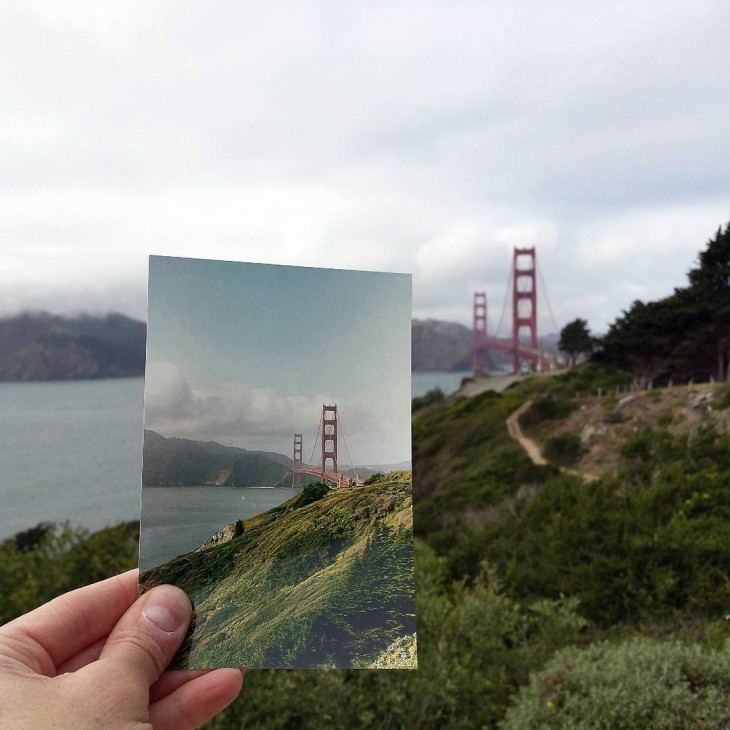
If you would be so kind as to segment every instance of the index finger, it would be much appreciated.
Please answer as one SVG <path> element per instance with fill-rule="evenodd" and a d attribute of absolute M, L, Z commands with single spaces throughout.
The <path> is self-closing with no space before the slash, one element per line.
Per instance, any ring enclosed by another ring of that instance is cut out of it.
<path fill-rule="evenodd" d="M 55 676 L 58 665 L 109 634 L 123 614 L 136 599 L 138 571 L 135 569 L 94 584 L 72 591 L 53 600 L 43 606 L 0 627 L 0 644 L 13 658 L 22 662 L 34 672 L 48 676 Z"/>

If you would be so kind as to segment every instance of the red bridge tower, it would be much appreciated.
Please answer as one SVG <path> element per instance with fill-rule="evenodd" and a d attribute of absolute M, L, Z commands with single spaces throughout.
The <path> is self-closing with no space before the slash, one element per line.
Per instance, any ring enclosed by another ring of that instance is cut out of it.
<path fill-rule="evenodd" d="M 293 459 L 292 478 L 292 488 L 295 488 L 296 474 L 301 471 L 303 466 L 302 449 L 302 434 L 294 434 Z"/>
<path fill-rule="evenodd" d="M 535 351 L 535 355 L 528 358 L 532 367 L 535 368 L 539 359 L 537 334 L 536 267 L 535 247 L 530 248 L 515 248 L 513 262 L 513 371 L 518 373 L 520 366 L 520 360 L 519 351 L 521 331 L 526 328 L 528 337 L 528 347 Z"/>
<path fill-rule="evenodd" d="M 337 455 L 337 404 L 328 406 L 323 404 L 322 411 L 322 458 L 321 463 L 323 479 L 325 471 L 328 471 L 327 464 L 328 460 L 332 462 L 331 472 L 338 472 Z"/>
<path fill-rule="evenodd" d="M 474 292 L 473 319 L 473 335 L 472 350 L 471 354 L 472 358 L 472 370 L 474 374 L 480 374 L 484 375 L 488 374 L 490 365 L 490 359 L 487 344 L 487 300 L 485 292 Z"/>

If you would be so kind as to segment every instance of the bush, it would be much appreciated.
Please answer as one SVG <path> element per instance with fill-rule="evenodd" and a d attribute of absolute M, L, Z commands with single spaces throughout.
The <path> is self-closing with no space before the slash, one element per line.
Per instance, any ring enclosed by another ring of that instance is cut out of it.
<path fill-rule="evenodd" d="M 642 637 L 617 643 L 601 642 L 582 649 L 570 647 L 558 652 L 541 672 L 532 676 L 529 685 L 520 690 L 500 727 L 504 730 L 556 729 L 565 730 L 595 730 L 610 728 L 645 730 L 718 730 L 727 728 L 730 715 L 730 649 L 714 652 L 672 641 L 658 643 Z"/>
<path fill-rule="evenodd" d="M 137 566 L 139 523 L 129 522 L 89 535 L 88 531 L 65 524 L 59 525 L 45 523 L 0 542 L 0 625 L 35 608 L 62 593 L 114 575 Z"/>
<path fill-rule="evenodd" d="M 536 427 L 543 423 L 563 419 L 570 415 L 577 407 L 576 402 L 568 399 L 550 396 L 535 401 L 529 409 L 520 416 L 519 421 L 522 428 L 529 429 Z"/>
<path fill-rule="evenodd" d="M 712 402 L 712 407 L 717 410 L 724 410 L 730 407 L 730 384 L 726 383 L 718 387 L 715 392 Z"/>
<path fill-rule="evenodd" d="M 431 405 L 442 402 L 444 400 L 445 396 L 442 390 L 438 387 L 428 391 L 426 394 L 412 399 L 412 414 Z"/>
<path fill-rule="evenodd" d="M 583 452 L 583 448 L 579 437 L 574 434 L 565 434 L 548 439 L 546 443 L 544 451 L 545 458 L 549 461 L 562 466 L 572 466 L 579 460 Z"/>
<path fill-rule="evenodd" d="M 306 485 L 295 500 L 291 504 L 291 509 L 298 509 L 321 499 L 330 491 L 330 488 L 326 485 L 322 483 L 311 483 Z"/>

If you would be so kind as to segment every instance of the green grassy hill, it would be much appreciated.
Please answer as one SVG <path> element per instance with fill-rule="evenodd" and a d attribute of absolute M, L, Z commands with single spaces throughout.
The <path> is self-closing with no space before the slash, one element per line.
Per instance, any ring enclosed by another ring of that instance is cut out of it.
<path fill-rule="evenodd" d="M 334 490 L 307 504 L 307 490 L 282 505 L 242 523 L 243 532 L 237 537 L 203 550 L 184 555 L 141 575 L 142 591 L 164 581 L 181 586 L 192 599 L 195 609 L 195 627 L 178 658 L 179 667 L 207 667 L 219 665 L 258 667 L 284 666 L 303 667 L 369 666 L 379 660 L 391 644 L 415 632 L 411 495 L 410 472 L 395 472 L 362 489 Z"/>

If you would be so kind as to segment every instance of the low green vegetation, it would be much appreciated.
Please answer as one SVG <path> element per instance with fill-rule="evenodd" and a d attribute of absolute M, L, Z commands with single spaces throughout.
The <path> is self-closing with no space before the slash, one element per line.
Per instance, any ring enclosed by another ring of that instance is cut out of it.
<path fill-rule="evenodd" d="M 414 632 L 412 520 L 410 472 L 395 472 L 366 488 L 331 490 L 322 484 L 308 485 L 300 494 L 277 508 L 245 521 L 243 531 L 237 538 L 197 552 L 185 554 L 140 576 L 143 591 L 162 582 L 178 585 L 190 595 L 195 611 L 195 630 L 188 637 L 176 663 L 179 667 L 213 667 L 222 664 L 251 667 L 303 667 L 372 666 L 393 643 Z"/>
<path fill-rule="evenodd" d="M 139 524 L 134 522 L 119 525 L 90 535 L 88 531 L 65 524 L 59 525 L 44 523 L 0 543 L 0 623 L 4 623 L 67 591 L 133 568 L 137 566 Z"/>
<path fill-rule="evenodd" d="M 572 467 L 577 463 L 584 451 L 580 438 L 574 434 L 563 434 L 548 439 L 545 444 L 544 453 L 545 458 L 552 463 L 566 467 Z"/>
<path fill-rule="evenodd" d="M 635 638 L 615 643 L 601 641 L 586 648 L 571 647 L 558 652 L 540 672 L 533 675 L 529 685 L 519 691 L 504 721 L 498 726 L 503 730 L 602 730 L 606 728 L 640 728 L 650 730 L 702 730 L 727 728 L 730 715 L 730 652 L 709 650 L 673 641 L 661 642 L 643 638 Z"/>
<path fill-rule="evenodd" d="M 443 391 L 439 388 L 433 388 L 423 395 L 412 399 L 412 412 L 415 412 L 427 407 L 443 401 L 445 397 Z"/>

